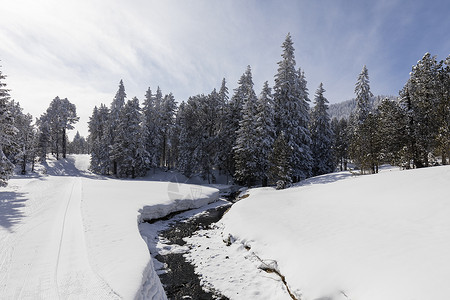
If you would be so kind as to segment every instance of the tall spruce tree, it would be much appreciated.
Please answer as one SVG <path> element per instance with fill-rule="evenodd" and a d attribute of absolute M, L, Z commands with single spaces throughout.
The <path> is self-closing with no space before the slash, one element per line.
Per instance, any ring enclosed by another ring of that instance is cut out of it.
<path fill-rule="evenodd" d="M 161 166 L 163 167 L 170 168 L 172 164 L 171 152 L 171 143 L 170 138 L 172 135 L 172 131 L 174 127 L 175 123 L 175 118 L 177 107 L 175 99 L 172 93 L 167 94 L 169 95 L 165 95 L 161 104 L 160 117 L 161 115 L 161 132 L 162 136 L 161 143 Z"/>
<path fill-rule="evenodd" d="M 274 96 L 275 110 L 275 123 L 278 134 L 283 131 L 286 141 L 292 149 L 292 156 L 291 164 L 293 172 L 292 173 L 294 181 L 300 180 L 311 176 L 312 160 L 310 145 L 311 141 L 308 125 L 309 116 L 308 93 L 306 87 L 306 81 L 303 73 L 295 69 L 296 64 L 295 60 L 293 43 L 290 34 L 288 34 L 282 46 L 283 50 L 282 59 L 278 64 L 278 72 L 275 76 Z"/>
<path fill-rule="evenodd" d="M 142 138 L 141 113 L 138 99 L 135 97 L 127 102 L 120 113 L 118 128 L 117 132 L 116 141 L 113 147 L 112 154 L 113 159 L 117 162 L 117 177 L 127 177 L 131 176 L 133 178 L 145 175 L 147 169 L 148 157 Z"/>
<path fill-rule="evenodd" d="M 222 138 L 221 142 L 222 144 L 220 156 L 220 164 L 227 174 L 234 177 L 235 173 L 235 153 L 233 148 L 237 138 L 237 131 L 239 128 L 239 123 L 242 119 L 243 101 L 246 90 L 248 90 L 246 86 L 247 82 L 246 73 L 243 73 L 238 82 L 238 87 L 234 89 L 234 93 L 226 107 L 221 137 Z"/>
<path fill-rule="evenodd" d="M 160 119 L 159 114 L 156 107 L 156 97 L 152 93 L 151 89 L 148 87 L 143 105 L 143 128 L 144 126 L 143 137 L 144 141 L 146 150 L 149 154 L 149 166 L 154 168 L 159 166 L 159 147 L 161 139 L 160 132 L 158 127 L 158 123 Z"/>
<path fill-rule="evenodd" d="M 433 57 L 427 52 L 422 59 L 412 69 L 411 75 L 400 94 L 402 104 L 406 110 L 407 118 L 407 132 L 409 140 L 407 151 L 412 161 L 414 167 L 418 168 L 430 166 L 428 157 L 434 147 L 438 130 L 438 117 L 439 97 L 437 93 L 439 81 L 438 76 L 440 66 L 435 57 Z"/>
<path fill-rule="evenodd" d="M 407 136 L 406 127 L 406 116 L 404 110 L 402 110 L 398 102 L 387 98 L 385 98 L 378 107 L 379 116 L 378 127 L 380 142 L 380 161 L 394 165 L 400 165 L 404 166 L 407 162 L 402 159 L 402 150 L 407 141 L 405 138 Z"/>
<path fill-rule="evenodd" d="M 116 139 L 119 134 L 119 126 L 121 111 L 125 105 L 125 101 L 126 97 L 125 89 L 122 79 L 119 83 L 119 88 L 111 104 L 109 120 L 109 130 L 108 135 L 110 139 L 109 143 L 112 152 L 114 147 L 116 150 L 119 146 L 117 145 L 118 141 Z M 113 158 L 118 156 L 112 153 L 110 158 L 112 166 L 112 173 L 117 176 L 117 160 Z"/>
<path fill-rule="evenodd" d="M 18 130 L 14 127 L 14 120 L 12 115 L 10 111 L 8 103 L 10 98 L 9 91 L 6 87 L 6 83 L 2 82 L 5 80 L 6 76 L 2 74 L 0 69 L 0 186 L 6 186 L 8 180 L 13 173 L 14 166 L 10 160 L 5 156 L 4 149 L 12 144 L 14 137 Z"/>
<path fill-rule="evenodd" d="M 332 148 L 333 144 L 333 133 L 331 129 L 330 118 L 328 112 L 328 101 L 324 96 L 325 89 L 323 88 L 323 84 L 321 83 L 315 94 L 315 105 L 311 113 L 311 123 L 310 127 L 312 143 L 311 147 L 313 159 L 313 176 L 320 175 L 332 172 L 334 168 Z"/>
<path fill-rule="evenodd" d="M 235 178 L 237 182 L 250 186 L 255 183 L 255 182 L 258 177 L 257 169 L 258 159 L 256 149 L 257 142 L 256 133 L 256 120 L 255 116 L 257 113 L 257 98 L 253 88 L 253 83 L 250 65 L 248 66 L 245 75 L 245 80 L 242 84 L 242 90 L 241 99 L 243 103 L 242 112 L 242 118 L 239 122 L 234 150 L 235 166 Z"/>
<path fill-rule="evenodd" d="M 111 141 L 110 134 L 110 127 L 109 116 L 110 118 L 109 108 L 102 103 L 99 108 L 95 107 L 88 123 L 89 127 L 91 155 L 90 168 L 92 172 L 105 175 L 110 174 L 111 170 L 111 162 L 110 158 L 111 154 L 110 141 Z"/>
<path fill-rule="evenodd" d="M 23 111 L 18 102 L 10 101 L 10 110 L 13 116 L 14 120 L 14 127 L 18 130 L 13 141 L 11 150 L 13 151 L 13 155 L 14 163 L 20 166 L 22 176 L 25 175 L 27 171 L 26 172 L 27 163 L 31 163 L 33 170 L 35 155 L 36 157 L 36 134 L 35 129 L 33 124 L 33 117 L 29 114 L 24 114 Z"/>
<path fill-rule="evenodd" d="M 255 146 L 255 150 L 257 161 L 256 168 L 257 172 L 257 176 L 261 181 L 263 186 L 268 185 L 268 176 L 270 165 L 269 159 L 273 148 L 276 132 L 274 121 L 274 106 L 272 93 L 267 81 L 263 84 L 263 88 L 257 102 L 255 121 L 255 139 L 256 137 Z"/>
<path fill-rule="evenodd" d="M 352 123 L 353 130 L 351 146 L 351 153 L 353 160 L 359 165 L 362 175 L 367 170 L 372 169 L 372 162 L 368 160 L 369 154 L 369 145 L 370 133 L 366 131 L 370 128 L 365 123 L 370 112 L 370 99 L 373 95 L 370 90 L 368 71 L 366 66 L 364 65 L 362 70 L 358 77 L 355 87 L 356 101 L 357 106 L 355 115 L 353 119 L 353 125 Z"/>

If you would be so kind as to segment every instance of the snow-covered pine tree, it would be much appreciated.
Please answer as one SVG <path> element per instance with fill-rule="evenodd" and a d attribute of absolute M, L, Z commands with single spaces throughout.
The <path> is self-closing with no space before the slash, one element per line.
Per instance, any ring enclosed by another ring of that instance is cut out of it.
<path fill-rule="evenodd" d="M 132 100 L 128 100 L 120 113 L 116 139 L 112 152 L 112 156 L 117 163 L 117 177 L 127 177 L 131 176 L 133 178 L 146 175 L 146 173 L 148 162 L 148 153 L 146 152 L 144 143 L 142 139 L 141 114 L 138 100 L 135 96 Z"/>
<path fill-rule="evenodd" d="M 73 139 L 68 145 L 68 152 L 72 154 L 88 154 L 88 147 L 86 139 L 77 131 Z"/>
<path fill-rule="evenodd" d="M 38 120 L 37 118 L 36 125 L 38 126 L 37 139 L 38 139 L 37 144 L 37 154 L 38 158 L 41 162 L 45 162 L 46 161 L 47 153 L 48 153 L 51 146 L 51 137 L 50 126 L 48 121 L 47 114 L 44 113 Z"/>
<path fill-rule="evenodd" d="M 440 62 L 441 66 L 438 74 L 439 82 L 437 92 L 439 105 L 438 106 L 438 131 L 436 141 L 436 152 L 441 155 L 443 165 L 447 164 L 447 159 L 450 159 L 450 54 L 445 60 Z"/>
<path fill-rule="evenodd" d="M 283 50 L 282 59 L 278 64 L 278 71 L 275 77 L 274 95 L 275 111 L 275 123 L 278 134 L 283 131 L 287 142 L 293 150 L 291 164 L 293 172 L 292 173 L 294 181 L 300 180 L 311 176 L 312 160 L 310 145 L 311 141 L 308 126 L 309 115 L 308 94 L 306 87 L 306 81 L 303 73 L 295 69 L 296 64 L 295 60 L 293 43 L 290 34 L 288 34 L 282 46 Z"/>
<path fill-rule="evenodd" d="M 276 189 L 283 189 L 289 185 L 293 181 L 291 180 L 292 172 L 291 164 L 292 148 L 288 144 L 286 140 L 283 132 L 280 132 L 277 137 L 274 143 L 272 152 L 270 157 L 269 179 L 271 184 L 276 184 Z"/>
<path fill-rule="evenodd" d="M 437 91 L 439 82 L 438 75 L 440 66 L 437 62 L 436 57 L 433 57 L 427 52 L 422 59 L 413 68 L 409 79 L 400 94 L 401 98 L 401 105 L 406 109 L 407 119 L 407 130 L 409 141 L 406 151 L 413 162 L 413 166 L 418 168 L 430 166 L 428 157 L 434 147 L 438 130 L 438 123 L 437 119 L 439 103 Z"/>
<path fill-rule="evenodd" d="M 232 168 L 233 162 L 230 152 L 232 148 L 232 144 L 228 144 L 231 140 L 229 136 L 228 136 L 231 126 L 227 123 L 231 113 L 230 109 L 229 94 L 228 89 L 225 78 L 223 78 L 220 90 L 219 91 L 220 103 L 218 126 L 217 124 L 216 132 L 218 141 L 220 141 L 220 146 L 217 153 L 217 162 L 219 170 L 224 173 L 228 175 L 232 175 Z"/>
<path fill-rule="evenodd" d="M 203 125 L 202 146 L 203 157 L 200 163 L 201 169 L 201 175 L 211 183 L 215 183 L 216 179 L 214 173 L 213 175 L 212 170 L 218 163 L 218 156 L 217 154 L 221 146 L 221 143 L 218 138 L 218 133 L 221 126 L 221 111 L 223 104 L 223 99 L 215 89 L 210 94 L 206 96 L 202 102 L 202 116 L 201 121 Z"/>
<path fill-rule="evenodd" d="M 364 65 L 362 70 L 358 77 L 355 87 L 355 90 L 357 106 L 353 125 L 352 123 L 353 130 L 351 146 L 351 155 L 354 160 L 359 166 L 363 175 L 366 169 L 367 170 L 371 168 L 371 162 L 367 160 L 369 149 L 368 150 L 369 140 L 369 133 L 364 130 L 368 127 L 364 124 L 370 112 L 370 99 L 373 95 L 370 90 L 368 71 L 366 66 Z"/>
<path fill-rule="evenodd" d="M 242 84 L 242 91 L 241 98 L 243 102 L 242 114 L 242 118 L 239 122 L 239 128 L 237 132 L 236 140 L 234 148 L 235 168 L 235 177 L 236 181 L 242 184 L 245 184 L 250 187 L 256 180 L 258 178 L 257 167 L 258 162 L 256 148 L 256 124 L 257 104 L 257 98 L 253 88 L 253 83 L 250 65 L 248 66 L 245 75 L 245 80 Z"/>
<path fill-rule="evenodd" d="M 12 144 L 12 149 L 14 156 L 14 160 L 15 164 L 20 166 L 22 175 L 26 174 L 27 163 L 31 162 L 33 167 L 35 156 L 35 139 L 36 135 L 33 123 L 33 117 L 29 114 L 24 114 L 23 111 L 18 102 L 10 101 L 10 111 L 11 111 L 14 118 L 14 126 L 16 127 L 17 131 L 16 135 Z"/>
<path fill-rule="evenodd" d="M 164 166 L 162 164 L 163 132 L 162 109 L 163 97 L 162 92 L 159 86 L 158 85 L 155 95 L 155 106 L 156 116 L 155 122 L 158 133 L 158 142 L 156 151 L 157 161 L 157 165 L 160 167 Z"/>
<path fill-rule="evenodd" d="M 117 153 L 113 153 L 113 148 L 117 149 L 118 148 L 116 144 L 116 138 L 118 134 L 121 111 L 125 104 L 126 95 L 124 85 L 121 79 L 119 83 L 119 88 L 111 104 L 109 120 L 109 131 L 108 135 L 110 139 L 109 143 L 111 150 L 111 158 L 110 158 L 112 166 L 112 174 L 117 175 L 117 161 L 112 157 L 117 157 Z"/>
<path fill-rule="evenodd" d="M 321 82 L 315 94 L 315 105 L 311 113 L 310 129 L 312 142 L 311 147 L 313 159 L 313 175 L 315 176 L 333 172 L 334 168 L 332 148 L 333 144 L 333 133 L 331 129 L 330 120 L 328 113 L 328 101 L 324 96 L 325 90 Z"/>
<path fill-rule="evenodd" d="M 66 158 L 67 148 L 67 130 L 73 129 L 73 124 L 75 124 L 79 119 L 76 112 L 76 106 L 70 102 L 67 98 L 62 99 L 57 96 L 51 102 L 49 106 L 44 114 L 41 118 L 45 119 L 45 121 L 49 127 L 50 136 L 50 140 L 52 147 L 52 153 L 56 154 L 56 158 L 58 159 L 61 152 L 64 158 Z"/>
<path fill-rule="evenodd" d="M 234 177 L 235 173 L 235 154 L 233 148 L 235 146 L 237 135 L 237 131 L 239 128 L 239 123 L 242 118 L 243 99 L 244 97 L 246 81 L 246 73 L 243 73 L 238 82 L 238 87 L 234 89 L 234 93 L 225 109 L 223 133 L 221 135 L 221 143 L 220 164 L 222 169 L 229 175 Z"/>
<path fill-rule="evenodd" d="M 6 87 L 6 83 L 2 82 L 5 80 L 6 76 L 2 74 L 0 69 L 0 186 L 6 186 L 8 180 L 13 173 L 14 166 L 6 156 L 3 150 L 6 147 L 10 146 L 13 141 L 15 135 L 17 130 L 14 126 L 14 120 L 12 115 L 9 109 L 8 103 L 10 98 L 9 91 Z"/>
<path fill-rule="evenodd" d="M 171 147 L 172 167 L 174 168 L 178 168 L 178 164 L 180 159 L 180 144 L 181 138 L 180 140 L 182 128 L 184 126 L 185 122 L 185 109 L 186 103 L 183 101 L 178 107 L 175 118 L 175 122 L 171 135 L 170 139 L 171 141 Z"/>
<path fill-rule="evenodd" d="M 385 98 L 378 107 L 377 110 L 379 113 L 379 129 L 378 127 L 380 142 L 380 157 L 381 161 L 393 165 L 403 165 L 406 163 L 401 160 L 402 147 L 407 144 L 407 140 L 404 138 L 407 136 L 406 127 L 407 126 L 406 121 L 407 121 L 405 112 L 400 107 L 398 102 Z"/>
<path fill-rule="evenodd" d="M 75 104 L 71 103 L 67 98 L 63 98 L 65 99 L 61 99 L 61 102 L 59 118 L 59 123 L 62 131 L 61 136 L 62 134 L 62 152 L 63 158 L 66 158 L 67 150 L 67 130 L 71 130 L 74 129 L 73 123 L 74 124 L 79 121 L 79 117 L 77 116 Z"/>
<path fill-rule="evenodd" d="M 334 161 L 336 166 L 339 166 L 340 171 L 347 170 L 348 155 L 349 143 L 349 128 L 347 119 L 343 118 L 339 120 L 337 118 L 333 118 L 331 122 L 331 128 L 333 132 L 333 147 Z"/>
<path fill-rule="evenodd" d="M 255 121 L 255 139 L 256 137 L 255 145 L 257 164 L 256 171 L 257 169 L 257 176 L 261 181 L 263 186 L 268 185 L 268 176 L 270 165 L 269 158 L 273 149 L 273 145 L 276 135 L 276 131 L 274 121 L 274 106 L 272 93 L 267 81 L 263 85 L 262 91 L 257 101 Z"/>
<path fill-rule="evenodd" d="M 101 103 L 100 108 L 94 107 L 93 113 L 88 123 L 89 127 L 91 155 L 90 169 L 92 172 L 104 175 L 109 174 L 111 165 L 110 156 L 110 133 L 109 110 L 107 106 Z"/>
<path fill-rule="evenodd" d="M 359 123 L 363 123 L 367 117 L 370 111 L 370 98 L 374 96 L 370 90 L 370 84 L 368 72 L 366 65 L 364 65 L 362 70 L 358 77 L 355 87 L 356 101 L 357 106 L 356 109 L 356 113 L 357 119 Z"/>
<path fill-rule="evenodd" d="M 161 117 L 161 131 L 162 135 L 161 152 L 161 166 L 163 167 L 170 168 L 173 163 L 171 156 L 171 143 L 170 139 L 175 122 L 175 118 L 177 107 L 175 99 L 172 93 L 167 94 L 169 95 L 165 95 L 161 104 L 161 109 L 160 113 Z"/>
<path fill-rule="evenodd" d="M 219 97 L 217 92 L 215 90 L 210 94 L 205 96 L 203 94 L 190 97 L 187 102 L 181 104 L 177 116 L 177 123 L 179 122 L 181 128 L 179 132 L 178 158 L 177 163 L 179 169 L 185 176 L 190 177 L 195 173 L 201 176 L 209 182 L 214 182 L 215 178 L 212 169 L 216 166 L 217 162 L 218 137 L 216 131 L 219 110 L 218 107 Z"/>
<path fill-rule="evenodd" d="M 160 119 L 156 104 L 158 98 L 159 103 L 158 107 L 160 107 L 161 99 L 162 95 L 160 90 L 158 86 L 158 93 L 159 97 L 153 95 L 149 87 L 146 93 L 142 111 L 143 115 L 143 126 L 144 130 L 143 132 L 144 136 L 143 137 L 145 144 L 146 150 L 149 154 L 149 167 L 155 168 L 159 166 L 159 148 L 161 141 L 160 128 L 158 128 L 158 124 L 160 124 Z"/>

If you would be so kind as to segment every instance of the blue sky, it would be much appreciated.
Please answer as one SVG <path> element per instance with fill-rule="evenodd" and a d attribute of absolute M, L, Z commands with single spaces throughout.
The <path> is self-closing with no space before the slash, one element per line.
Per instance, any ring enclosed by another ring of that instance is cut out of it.
<path fill-rule="evenodd" d="M 291 33 L 296 51 L 296 63 L 305 73 L 311 98 L 322 81 L 330 104 L 353 98 L 355 81 L 363 65 L 367 65 L 373 94 L 397 94 L 407 79 L 412 66 L 428 51 L 442 60 L 450 54 L 450 1 L 420 0 L 407 1 L 393 0 L 370 1 L 336 0 L 297 1 L 237 0 L 215 1 L 208 0 L 164 1 L 132 0 L 128 1 L 84 0 L 73 1 L 55 0 L 17 0 L 2 2 L 0 13 L 0 62 L 13 98 L 21 103 L 26 111 L 38 117 L 55 96 L 66 97 L 76 105 L 81 118 L 78 127 L 82 135 L 87 135 L 87 122 L 94 106 L 104 102 L 109 105 L 117 89 L 119 80 L 123 78 L 128 97 L 137 96 L 141 101 L 149 85 L 154 92 L 159 85 L 164 93 L 172 92 L 179 102 L 195 94 L 208 93 L 214 88 L 219 88 L 222 78 L 226 78 L 231 93 L 247 65 L 251 65 L 257 95 L 266 79 L 272 87 L 281 51 L 281 45 L 287 33 Z"/>

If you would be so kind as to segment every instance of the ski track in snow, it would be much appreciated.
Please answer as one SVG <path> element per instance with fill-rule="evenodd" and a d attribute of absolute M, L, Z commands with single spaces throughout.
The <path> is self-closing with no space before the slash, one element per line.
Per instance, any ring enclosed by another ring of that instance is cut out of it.
<path fill-rule="evenodd" d="M 8 229 L 0 227 L 0 299 L 54 299 L 61 298 L 66 299 L 71 297 L 87 299 L 112 299 L 119 298 L 91 267 L 87 253 L 81 209 L 81 196 L 82 178 L 70 176 L 51 176 L 43 178 L 29 180 L 19 191 L 33 196 L 22 209 L 23 217 L 18 224 L 13 225 Z M 17 199 L 2 199 L 2 201 L 13 201 Z"/>

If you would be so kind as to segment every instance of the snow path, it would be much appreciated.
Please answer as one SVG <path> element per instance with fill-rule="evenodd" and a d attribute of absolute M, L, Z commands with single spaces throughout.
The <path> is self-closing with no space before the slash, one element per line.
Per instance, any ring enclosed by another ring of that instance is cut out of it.
<path fill-rule="evenodd" d="M 10 227 L 5 236 L 4 229 L 0 227 L 1 244 L 0 285 L 0 295 L 7 299 L 67 298 L 71 295 L 100 299 L 105 298 L 112 299 L 115 294 L 104 281 L 95 274 L 89 263 L 84 237 L 83 223 L 80 209 L 81 201 L 81 177 L 49 177 L 34 179 L 22 179 L 29 181 L 20 190 L 21 194 L 29 198 L 23 210 L 24 218 L 17 225 Z M 18 199 L 1 199 L 5 201 L 13 201 Z"/>
<path fill-rule="evenodd" d="M 121 180 L 94 175 L 87 170 L 89 163 L 89 155 L 72 155 L 58 161 L 49 159 L 47 164 L 38 166 L 42 174 L 33 174 L 29 176 L 15 176 L 10 181 L 8 187 L 0 189 L 0 299 L 151 299 L 158 300 L 166 298 L 163 288 L 156 273 L 146 244 L 138 230 L 138 223 L 144 218 L 158 218 L 174 211 L 200 207 L 218 199 L 219 193 L 216 188 L 172 182 L 159 181 L 152 178 L 144 178 L 133 180 Z"/>

